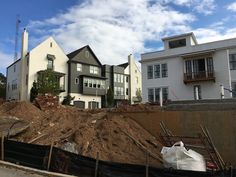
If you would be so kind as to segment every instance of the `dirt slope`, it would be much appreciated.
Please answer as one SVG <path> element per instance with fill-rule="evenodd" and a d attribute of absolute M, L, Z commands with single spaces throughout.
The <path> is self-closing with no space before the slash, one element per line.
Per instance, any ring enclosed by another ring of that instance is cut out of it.
<path fill-rule="evenodd" d="M 104 110 L 83 111 L 73 107 L 60 106 L 53 109 L 41 111 L 30 103 L 26 102 L 14 102 L 10 103 L 5 103 L 0 106 L 0 115 L 12 115 L 28 121 L 31 123 L 29 128 L 24 132 L 17 136 L 15 139 L 26 142 L 32 142 L 38 144 L 49 144 L 53 141 L 57 147 L 62 147 L 65 143 L 70 142 L 75 143 L 77 151 L 79 154 L 95 158 L 98 151 L 99 153 L 100 159 L 115 162 L 122 162 L 136 164 L 145 164 L 146 156 L 145 148 L 147 148 L 151 154 L 150 159 L 150 164 L 153 166 L 160 166 L 160 162 L 156 159 L 161 149 L 161 145 L 157 139 L 156 139 L 148 132 L 133 120 L 118 114 L 114 114 L 117 110 L 113 110 L 113 114 Z"/>

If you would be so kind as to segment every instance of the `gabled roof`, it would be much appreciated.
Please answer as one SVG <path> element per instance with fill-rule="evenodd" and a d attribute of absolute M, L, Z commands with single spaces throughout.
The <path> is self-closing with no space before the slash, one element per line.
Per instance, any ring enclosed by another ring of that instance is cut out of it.
<path fill-rule="evenodd" d="M 74 51 L 68 54 L 67 55 L 69 59 L 69 62 L 71 60 L 85 48 L 89 48 L 88 49 L 90 52 L 94 57 L 100 66 L 102 66 L 101 62 L 99 60 L 92 50 L 89 45 L 87 45 Z"/>
<path fill-rule="evenodd" d="M 119 65 L 116 65 L 124 68 L 125 68 L 130 64 L 127 62 Z"/>

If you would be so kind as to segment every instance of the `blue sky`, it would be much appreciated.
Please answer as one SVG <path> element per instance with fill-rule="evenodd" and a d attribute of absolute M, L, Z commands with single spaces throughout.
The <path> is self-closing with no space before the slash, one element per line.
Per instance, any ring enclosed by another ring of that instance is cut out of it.
<path fill-rule="evenodd" d="M 139 54 L 163 49 L 161 38 L 172 35 L 189 32 L 194 32 L 199 43 L 207 42 L 229 38 L 236 37 L 236 1 L 230 0 L 132 0 L 54 0 L 7 0 L 0 3 L 0 20 L 1 24 L 0 33 L 0 72 L 5 74 L 6 68 L 9 64 L 13 62 L 14 52 L 15 26 L 17 13 L 19 14 L 21 21 L 19 33 L 19 52 L 20 50 L 20 35 L 25 26 L 29 33 L 29 48 L 31 49 L 41 42 L 49 36 L 53 36 L 66 53 L 70 52 L 87 44 L 91 46 L 95 53 L 103 64 L 119 64 L 127 61 L 127 56 L 132 52 L 136 59 L 141 59 Z"/>

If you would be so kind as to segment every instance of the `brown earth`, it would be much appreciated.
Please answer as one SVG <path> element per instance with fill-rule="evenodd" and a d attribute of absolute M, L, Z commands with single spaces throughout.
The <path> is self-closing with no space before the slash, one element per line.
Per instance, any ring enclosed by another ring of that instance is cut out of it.
<path fill-rule="evenodd" d="M 14 138 L 20 141 L 27 142 L 31 142 L 38 144 L 48 145 L 54 142 L 56 147 L 63 147 L 64 144 L 68 142 L 73 142 L 76 144 L 76 148 L 79 154 L 95 158 L 98 151 L 100 160 L 103 160 L 117 162 L 137 164 L 145 164 L 146 158 L 146 152 L 148 151 L 150 155 L 150 165 L 155 166 L 162 166 L 158 158 L 160 158 L 160 151 L 162 147 L 159 141 L 137 123 L 133 120 L 121 114 L 122 112 L 131 111 L 159 109 L 158 107 L 155 108 L 148 105 L 143 105 L 127 106 L 110 110 L 81 110 L 74 107 L 66 106 L 58 106 L 53 109 L 45 109 L 41 110 L 28 102 L 7 102 L 0 106 L 0 116 L 6 115 L 7 116 L 15 116 L 19 118 L 30 122 L 30 127 L 24 132 Z"/>

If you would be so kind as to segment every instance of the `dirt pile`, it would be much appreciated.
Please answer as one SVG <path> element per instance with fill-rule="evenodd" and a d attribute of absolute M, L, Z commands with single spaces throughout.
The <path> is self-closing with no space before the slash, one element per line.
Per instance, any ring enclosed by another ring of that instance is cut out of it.
<path fill-rule="evenodd" d="M 99 153 L 100 159 L 115 162 L 123 162 L 135 164 L 145 164 L 146 157 L 145 155 L 147 149 L 150 154 L 150 164 L 153 166 L 160 166 L 159 157 L 158 155 L 162 147 L 159 141 L 133 120 L 111 111 L 102 110 L 90 111 L 88 110 L 84 111 L 73 107 L 61 106 L 54 109 L 48 109 L 44 111 L 39 110 L 38 108 L 27 102 L 16 102 L 14 103 L 6 103 L 0 106 L 0 114 L 16 116 L 26 120 L 30 120 L 31 124 L 27 131 L 15 137 L 17 140 L 39 144 L 51 144 L 53 141 L 57 147 L 62 147 L 68 142 L 76 144 L 76 149 L 79 154 L 95 158 L 98 151 Z"/>
<path fill-rule="evenodd" d="M 35 99 L 34 104 L 39 108 L 42 110 L 50 109 L 54 109 L 58 107 L 59 105 L 59 100 L 57 96 L 54 96 L 50 94 L 47 94 L 43 95 L 38 95 Z"/>

